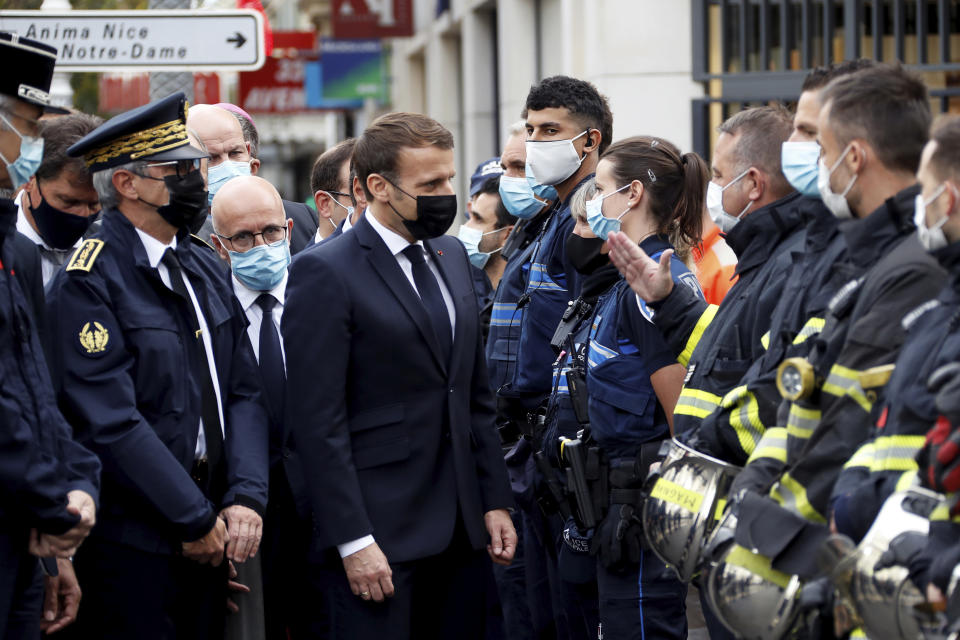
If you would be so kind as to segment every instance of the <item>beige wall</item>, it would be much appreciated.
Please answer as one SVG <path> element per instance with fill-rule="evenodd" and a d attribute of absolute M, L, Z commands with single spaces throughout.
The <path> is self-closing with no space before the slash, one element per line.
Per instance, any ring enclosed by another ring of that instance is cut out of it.
<path fill-rule="evenodd" d="M 478 163 L 496 154 L 505 128 L 520 116 L 529 87 L 542 77 L 561 73 L 590 80 L 609 98 L 614 115 L 614 139 L 641 134 L 661 135 L 689 151 L 692 141 L 690 99 L 704 95 L 700 84 L 692 81 L 691 4 L 688 0 L 457 0 L 451 0 L 451 10 L 436 20 L 434 16 L 435 0 L 415 0 L 416 36 L 392 41 L 393 108 L 425 112 L 449 127 L 456 137 L 460 193 L 465 193 L 470 174 Z M 539 50 L 536 32 L 538 3 L 541 35 Z M 494 68 L 497 72 L 497 101 L 494 89 Z M 500 132 L 495 128 L 498 113 Z"/>

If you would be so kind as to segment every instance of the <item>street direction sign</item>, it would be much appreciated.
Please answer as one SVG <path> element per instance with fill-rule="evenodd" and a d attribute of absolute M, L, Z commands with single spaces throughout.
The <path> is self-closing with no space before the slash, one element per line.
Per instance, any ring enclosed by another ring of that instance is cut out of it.
<path fill-rule="evenodd" d="M 262 14 L 252 10 L 200 11 L 180 10 L 143 10 L 138 11 L 72 11 L 57 13 L 34 11 L 0 11 L 0 29 L 43 42 L 58 49 L 57 69 L 64 71 L 187 71 L 258 70 L 265 62 Z"/>

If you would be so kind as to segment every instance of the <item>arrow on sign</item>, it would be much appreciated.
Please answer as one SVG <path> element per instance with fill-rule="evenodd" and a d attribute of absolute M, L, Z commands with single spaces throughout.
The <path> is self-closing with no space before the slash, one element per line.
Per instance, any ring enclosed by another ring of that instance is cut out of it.
<path fill-rule="evenodd" d="M 240 32 L 236 32 L 234 37 L 225 39 L 227 42 L 231 42 L 235 43 L 235 48 L 239 48 L 245 44 L 246 39 Z"/>

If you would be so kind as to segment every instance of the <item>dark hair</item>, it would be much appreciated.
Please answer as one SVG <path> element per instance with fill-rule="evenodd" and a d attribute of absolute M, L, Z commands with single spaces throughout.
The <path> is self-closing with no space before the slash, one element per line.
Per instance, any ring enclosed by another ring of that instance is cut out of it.
<path fill-rule="evenodd" d="M 784 195 L 793 190 L 781 172 L 781 145 L 791 136 L 793 127 L 791 114 L 781 105 L 750 108 L 739 112 L 730 117 L 718 128 L 719 132 L 733 136 L 740 134 L 732 152 L 737 174 L 752 166 L 761 170 L 770 177 L 772 191 Z"/>
<path fill-rule="evenodd" d="M 825 89 L 821 100 L 822 104 L 829 107 L 827 122 L 841 147 L 858 137 L 868 142 L 883 165 L 890 169 L 915 173 L 928 136 L 931 122 L 931 114 L 926 86 L 920 78 L 899 65 L 880 64 L 868 69 L 834 79 Z"/>
<path fill-rule="evenodd" d="M 372 199 L 372 195 L 367 186 L 367 180 L 370 174 L 379 174 L 390 180 L 396 181 L 396 159 L 404 148 L 420 148 L 435 146 L 441 149 L 452 149 L 454 145 L 453 137 L 449 130 L 431 118 L 421 114 L 402 112 L 396 112 L 381 116 L 371 123 L 357 140 L 353 156 L 354 166 L 367 198 Z"/>
<path fill-rule="evenodd" d="M 81 176 L 89 175 L 87 167 L 82 158 L 72 158 L 67 155 L 68 148 L 102 124 L 103 120 L 96 116 L 78 112 L 41 121 L 40 134 L 44 142 L 42 161 L 35 174 L 38 180 L 53 180 L 60 176 L 63 170 L 68 168 Z"/>
<path fill-rule="evenodd" d="M 821 89 L 831 82 L 835 78 L 851 74 L 861 70 L 875 67 L 878 63 L 874 60 L 865 58 L 835 62 L 827 66 L 816 67 L 808 73 L 804 80 L 801 90 L 803 92 Z"/>
<path fill-rule="evenodd" d="M 259 136 L 257 128 L 251 120 L 244 116 L 236 112 L 230 111 L 240 123 L 244 141 L 249 144 L 249 153 L 252 158 L 258 158 L 259 144 Z"/>
<path fill-rule="evenodd" d="M 497 201 L 496 209 L 497 227 L 502 228 L 507 226 L 516 224 L 517 218 L 509 212 L 503 203 L 499 193 L 500 176 L 496 175 L 489 178 L 483 182 L 475 195 L 487 194 L 496 197 Z"/>
<path fill-rule="evenodd" d="M 549 108 L 566 108 L 579 125 L 585 129 L 590 128 L 597 129 L 601 134 L 601 146 L 599 150 L 602 154 L 611 141 L 613 117 L 606 98 L 601 95 L 593 84 L 585 81 L 567 76 L 551 76 L 532 86 L 529 92 L 521 116 L 526 119 L 530 110 L 537 111 Z"/>
<path fill-rule="evenodd" d="M 674 144 L 661 138 L 649 136 L 636 136 L 615 142 L 601 157 L 612 164 L 612 173 L 618 187 L 639 179 L 649 197 L 650 210 L 656 222 L 658 233 L 672 235 L 677 244 L 676 249 L 679 257 L 684 258 L 692 247 L 701 241 L 705 194 L 710 177 L 707 163 L 696 153 L 682 154 Z"/>
<path fill-rule="evenodd" d="M 340 191 L 340 173 L 344 163 L 349 162 L 352 156 L 356 142 L 355 138 L 348 138 L 322 153 L 316 160 L 312 168 L 310 185 L 312 194 L 318 191 Z M 352 180 L 348 188 L 352 192 Z"/>
<path fill-rule="evenodd" d="M 943 115 L 936 120 L 932 128 L 930 139 L 938 144 L 930 158 L 930 166 L 936 176 L 943 180 L 960 176 L 960 115 Z"/>

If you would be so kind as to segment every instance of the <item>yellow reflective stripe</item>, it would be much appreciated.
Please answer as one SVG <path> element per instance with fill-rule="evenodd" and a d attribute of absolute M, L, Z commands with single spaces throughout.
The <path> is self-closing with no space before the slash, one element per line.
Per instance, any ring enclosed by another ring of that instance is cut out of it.
<path fill-rule="evenodd" d="M 721 397 L 705 391 L 684 387 L 681 392 L 676 406 L 674 410 L 675 414 L 687 415 L 702 419 L 709 415 L 720 405 Z"/>
<path fill-rule="evenodd" d="M 704 312 L 702 313 L 689 337 L 683 350 L 678 358 L 678 362 L 685 367 L 687 366 L 694 350 L 702 337 L 707 327 L 711 323 L 717 312 L 717 305 L 708 305 Z"/>
<path fill-rule="evenodd" d="M 859 377 L 861 372 L 838 364 L 834 364 L 822 388 L 823 392 L 838 397 L 849 396 L 862 407 L 868 414 L 872 408 L 872 401 L 868 400 L 860 384 Z"/>
<path fill-rule="evenodd" d="M 872 468 L 873 459 L 875 450 L 873 441 L 861 445 L 849 460 L 844 465 L 844 469 L 856 467 L 862 467 L 868 470 Z"/>
<path fill-rule="evenodd" d="M 943 502 L 936 507 L 929 516 L 929 521 L 946 521 L 950 520 L 950 508 L 947 502 Z"/>
<path fill-rule="evenodd" d="M 730 422 L 737 436 L 742 449 L 748 456 L 752 453 L 763 436 L 764 427 L 759 415 L 759 405 L 755 395 L 744 387 L 738 387 L 742 390 L 742 398 L 737 409 L 730 413 Z"/>
<path fill-rule="evenodd" d="M 772 427 L 767 429 L 762 438 L 753 452 L 748 459 L 747 464 L 752 463 L 755 459 L 764 458 L 774 459 L 784 463 L 787 461 L 787 453 L 786 449 L 787 441 L 787 432 L 785 428 L 779 427 Z"/>
<path fill-rule="evenodd" d="M 717 502 L 714 512 L 714 520 L 718 521 L 722 518 L 727 502 L 727 498 L 720 498 Z"/>
<path fill-rule="evenodd" d="M 756 575 L 785 589 L 790 582 L 790 575 L 772 568 L 770 559 L 754 553 L 739 545 L 734 545 L 723 560 L 728 564 L 746 569 Z"/>
<path fill-rule="evenodd" d="M 825 319 L 816 317 L 812 317 L 807 320 L 804 326 L 793 341 L 794 345 L 802 344 L 804 342 L 810 337 L 816 335 L 821 332 L 825 325 Z"/>
<path fill-rule="evenodd" d="M 660 477 L 656 482 L 650 496 L 673 504 L 693 513 L 698 513 L 702 505 L 703 496 L 680 485 Z"/>
<path fill-rule="evenodd" d="M 871 468 L 872 472 L 893 471 L 910 471 L 918 469 L 915 457 L 924 444 L 926 439 L 924 435 L 894 435 L 892 436 L 881 436 L 875 439 L 875 449 Z"/>
<path fill-rule="evenodd" d="M 813 508 L 808 499 L 806 489 L 795 479 L 791 476 L 789 472 L 785 472 L 781 477 L 779 483 L 771 489 L 771 497 L 784 507 L 792 510 L 810 521 L 826 524 L 826 519 Z"/>
<path fill-rule="evenodd" d="M 796 403 L 791 403 L 788 414 L 787 425 L 787 433 L 789 436 L 801 439 L 806 439 L 810 438 L 820 421 L 822 415 L 820 409 L 804 407 Z"/>
<path fill-rule="evenodd" d="M 760 339 L 761 344 L 764 350 L 766 350 L 769 348 L 770 334 L 769 329 Z"/>
<path fill-rule="evenodd" d="M 916 470 L 903 472 L 895 485 L 895 492 L 899 492 L 904 491 L 916 484 L 919 479 Z"/>

